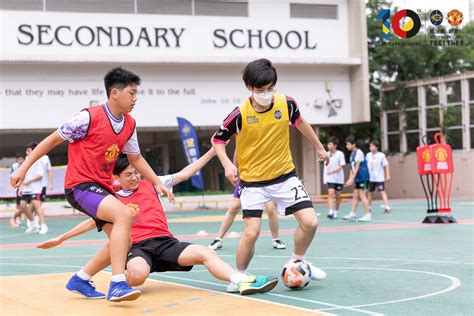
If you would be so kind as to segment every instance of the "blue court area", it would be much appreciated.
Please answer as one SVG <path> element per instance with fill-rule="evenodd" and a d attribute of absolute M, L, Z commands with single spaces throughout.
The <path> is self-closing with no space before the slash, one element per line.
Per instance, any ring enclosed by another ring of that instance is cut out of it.
<path fill-rule="evenodd" d="M 289 290 L 280 282 L 271 293 L 254 295 L 251 299 L 243 299 L 238 311 L 240 315 L 260 313 L 251 306 L 264 303 L 274 307 L 272 314 L 300 314 L 307 312 L 347 315 L 472 315 L 474 304 L 474 222 L 473 217 L 474 199 L 455 199 L 452 203 L 454 217 L 458 220 L 458 224 L 420 224 L 425 215 L 426 204 L 423 200 L 409 201 L 394 201 L 392 214 L 387 215 L 375 204 L 373 208 L 373 221 L 369 223 L 331 221 L 325 217 L 327 207 L 317 205 L 316 210 L 321 213 L 319 230 L 306 258 L 327 272 L 326 281 L 312 282 L 306 289 L 298 291 Z M 54 297 L 49 298 L 64 307 L 74 304 L 89 304 L 87 300 L 82 301 L 64 289 L 68 276 L 79 269 L 103 243 L 106 234 L 93 232 L 74 238 L 69 244 L 48 250 L 34 249 L 35 244 L 70 229 L 85 218 L 80 216 L 67 218 L 48 218 L 50 232 L 44 236 L 23 234 L 23 229 L 10 228 L 7 221 L 0 222 L 1 263 L 0 268 L 1 280 L 11 282 L 13 277 L 19 278 L 16 287 L 18 291 L 37 286 L 45 292 L 51 287 L 59 287 Z M 165 283 L 151 283 L 142 297 L 133 303 L 140 308 L 129 314 L 184 314 L 183 305 L 195 303 L 196 314 L 221 314 L 227 299 L 237 295 L 224 293 L 226 284 L 213 278 L 202 266 L 197 266 L 190 272 L 180 272 L 153 274 L 151 278 Z M 205 245 L 210 243 L 218 230 L 224 211 L 193 211 L 168 213 L 171 231 L 180 239 Z M 282 266 L 290 257 L 292 249 L 292 232 L 296 226 L 296 221 L 291 217 L 280 219 L 281 238 L 290 246 L 285 250 L 272 249 L 267 220 L 263 222 L 262 235 L 258 242 L 255 256 L 249 270 L 256 274 L 279 274 Z M 182 288 L 182 292 L 204 289 L 208 296 L 189 298 L 184 302 L 177 296 L 167 298 L 167 305 L 158 299 L 165 294 L 163 287 L 171 284 L 192 286 Z M 218 251 L 219 255 L 234 267 L 235 253 L 238 237 L 224 239 L 224 248 Z M 42 275 L 61 276 L 55 279 L 47 277 L 38 284 L 23 282 L 21 277 Z M 118 313 L 119 309 L 105 301 L 93 303 L 109 308 L 105 313 Z M 1 286 L 2 304 L 12 304 L 11 299 L 6 297 L 9 289 Z M 244 223 L 239 220 L 232 226 L 231 231 L 240 233 Z M 223 295 L 216 303 L 206 304 L 206 300 L 212 299 L 213 295 Z M 349 204 L 343 204 L 341 212 L 344 216 L 349 210 Z M 201 230 L 208 232 L 208 236 L 195 236 Z M 152 297 L 157 299 L 141 301 L 143 297 Z M 128 303 L 121 303 L 120 308 L 124 309 Z M 28 300 L 41 299 L 30 296 Z"/>

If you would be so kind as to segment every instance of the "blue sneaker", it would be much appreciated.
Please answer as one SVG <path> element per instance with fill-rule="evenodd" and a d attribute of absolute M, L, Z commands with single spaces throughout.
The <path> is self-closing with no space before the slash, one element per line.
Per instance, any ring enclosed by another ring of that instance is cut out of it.
<path fill-rule="evenodd" d="M 141 295 L 141 291 L 131 288 L 128 285 L 125 281 L 120 281 L 122 282 L 111 282 L 110 285 L 109 292 L 107 296 L 107 300 L 116 302 L 127 301 L 131 301 L 136 299 Z"/>
<path fill-rule="evenodd" d="M 99 292 L 95 290 L 95 286 L 92 283 L 92 281 L 87 281 L 80 278 L 75 274 L 70 278 L 70 279 L 66 285 L 66 287 L 68 290 L 86 297 L 86 298 L 91 299 L 102 299 L 106 297 L 104 293 Z"/>

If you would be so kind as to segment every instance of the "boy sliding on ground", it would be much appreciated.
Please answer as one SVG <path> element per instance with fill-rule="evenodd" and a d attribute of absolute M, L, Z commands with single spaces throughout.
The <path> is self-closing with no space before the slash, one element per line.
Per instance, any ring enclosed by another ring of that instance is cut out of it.
<path fill-rule="evenodd" d="M 151 272 L 178 271 L 190 271 L 195 264 L 204 264 L 211 274 L 218 279 L 238 284 L 239 291 L 243 295 L 255 293 L 261 293 L 271 290 L 278 282 L 277 277 L 248 276 L 234 270 L 217 256 L 214 250 L 207 247 L 178 241 L 169 231 L 162 204 L 153 186 L 146 180 L 141 180 L 140 176 L 134 167 L 130 164 L 125 156 L 121 156 L 117 161 L 114 170 L 115 177 L 123 188 L 117 194 L 118 199 L 130 206 L 135 213 L 131 229 L 132 245 L 127 260 L 127 282 L 133 286 L 142 285 Z M 88 298 L 104 298 L 104 294 L 97 292 L 90 282 L 91 277 L 109 265 L 110 261 L 109 248 L 107 244 L 68 282 L 68 290 L 71 286 L 78 292 Z M 160 177 L 165 186 L 171 191 L 173 186 L 188 179 L 203 167 L 214 155 L 213 148 L 202 157 L 176 174 Z M 60 236 L 40 244 L 38 248 L 48 248 L 56 246 L 68 239 L 94 228 L 93 222 L 89 220 L 80 224 L 71 230 Z"/>
<path fill-rule="evenodd" d="M 260 233 L 262 213 L 266 202 L 274 201 L 282 215 L 294 215 L 299 223 L 295 233 L 293 259 L 302 260 L 314 237 L 318 222 L 311 200 L 304 186 L 297 176 L 290 151 L 289 136 L 289 124 L 297 128 L 316 148 L 321 160 L 329 161 L 327 154 L 310 124 L 301 117 L 297 104 L 293 98 L 275 92 L 275 85 L 277 81 L 277 71 L 268 59 L 259 59 L 248 64 L 243 71 L 243 82 L 252 95 L 229 114 L 213 137 L 212 142 L 218 156 L 225 170 L 225 175 L 234 186 L 239 173 L 242 187 L 241 199 L 244 221 L 244 232 L 237 249 L 236 262 L 237 270 L 245 274 L 254 254 L 255 244 Z M 234 134 L 236 138 L 237 168 L 227 155 L 225 149 L 225 144 Z M 321 279 L 325 277 L 324 271 L 311 265 L 312 278 Z M 237 287 L 232 282 L 228 287 L 229 292 L 235 291 Z"/>
<path fill-rule="evenodd" d="M 65 180 L 65 194 L 68 201 L 74 208 L 90 216 L 95 222 L 99 230 L 104 229 L 108 236 L 110 241 L 109 245 L 112 268 L 112 278 L 107 299 L 113 301 L 133 300 L 139 297 L 141 291 L 130 288 L 125 279 L 125 265 L 130 238 L 130 228 L 132 217 L 128 208 L 114 196 L 111 179 L 116 159 L 121 152 L 127 153 L 130 162 L 156 189 L 159 194 L 166 194 L 170 202 L 174 200 L 172 193 L 164 186 L 140 153 L 138 144 L 135 120 L 128 113 L 132 111 L 137 100 L 137 87 L 140 83 L 140 78 L 130 71 L 117 67 L 108 72 L 104 78 L 105 87 L 108 99 L 108 103 L 97 106 L 93 106 L 83 110 L 42 141 L 27 158 L 17 171 L 11 175 L 11 182 L 14 187 L 20 186 L 28 169 L 31 165 L 58 145 L 68 139 L 68 163 Z"/>

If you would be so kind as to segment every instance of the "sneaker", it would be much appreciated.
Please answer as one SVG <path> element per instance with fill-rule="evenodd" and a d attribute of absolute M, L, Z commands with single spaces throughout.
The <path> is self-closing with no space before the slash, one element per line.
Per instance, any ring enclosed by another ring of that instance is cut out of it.
<path fill-rule="evenodd" d="M 366 213 L 366 214 L 357 220 L 360 222 L 367 222 L 372 221 L 372 218 L 370 213 Z"/>
<path fill-rule="evenodd" d="M 14 228 L 16 228 L 20 226 L 15 218 L 12 217 L 9 222 L 10 226 Z"/>
<path fill-rule="evenodd" d="M 128 285 L 125 281 L 120 281 L 122 282 L 111 282 L 110 285 L 109 292 L 107 296 L 107 300 L 115 302 L 127 301 L 131 301 L 136 299 L 141 295 L 141 291 L 131 288 Z"/>
<path fill-rule="evenodd" d="M 332 219 L 338 219 L 339 218 L 338 213 L 339 212 L 334 212 Z"/>
<path fill-rule="evenodd" d="M 314 266 L 312 263 L 308 262 L 306 263 L 309 265 L 311 272 L 311 278 L 312 280 L 321 281 L 325 279 L 326 278 L 326 274 L 323 270 L 319 268 Z"/>
<path fill-rule="evenodd" d="M 48 231 L 48 226 L 44 223 L 42 224 L 41 224 L 39 232 L 39 234 L 46 234 Z"/>
<path fill-rule="evenodd" d="M 384 213 L 386 214 L 390 214 L 392 212 L 392 208 L 389 206 L 385 206 L 384 209 Z"/>
<path fill-rule="evenodd" d="M 333 219 L 334 213 L 328 213 L 327 216 L 329 219 Z"/>
<path fill-rule="evenodd" d="M 257 293 L 263 293 L 267 292 L 271 290 L 276 286 L 278 282 L 278 278 L 273 276 L 271 277 L 267 277 L 250 275 L 243 281 L 239 282 L 238 287 L 239 291 L 241 295 L 247 295 Z"/>
<path fill-rule="evenodd" d="M 276 249 L 286 249 L 286 244 L 284 242 L 279 239 L 275 239 L 274 241 L 273 239 L 273 248 Z"/>
<path fill-rule="evenodd" d="M 223 244 L 221 240 L 217 239 L 215 239 L 208 247 L 214 250 L 220 249 L 223 248 Z"/>
<path fill-rule="evenodd" d="M 352 221 L 356 221 L 357 219 L 355 214 L 353 213 L 349 213 L 349 214 L 341 218 L 344 220 Z"/>
<path fill-rule="evenodd" d="M 40 231 L 40 227 L 34 223 L 30 224 L 32 225 L 28 225 L 28 227 L 25 232 L 25 234 L 39 233 L 38 232 Z"/>
<path fill-rule="evenodd" d="M 74 274 L 70 279 L 66 285 L 66 288 L 70 291 L 76 293 L 85 297 L 89 299 L 102 299 L 106 297 L 105 294 L 100 292 L 96 291 L 92 281 L 87 281 L 82 279 L 77 276 L 77 274 Z"/>
<path fill-rule="evenodd" d="M 231 282 L 227 285 L 226 292 L 229 293 L 239 293 L 239 288 L 236 283 Z"/>

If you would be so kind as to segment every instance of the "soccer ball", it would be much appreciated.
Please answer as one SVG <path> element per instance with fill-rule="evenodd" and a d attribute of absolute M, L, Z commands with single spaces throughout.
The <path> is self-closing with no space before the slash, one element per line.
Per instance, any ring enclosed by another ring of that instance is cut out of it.
<path fill-rule="evenodd" d="M 294 260 L 292 259 L 286 263 L 283 267 L 281 274 L 282 279 L 285 286 L 291 289 L 302 289 L 306 287 L 310 283 L 311 279 L 311 271 L 309 265 L 305 261 L 299 260 Z"/>

